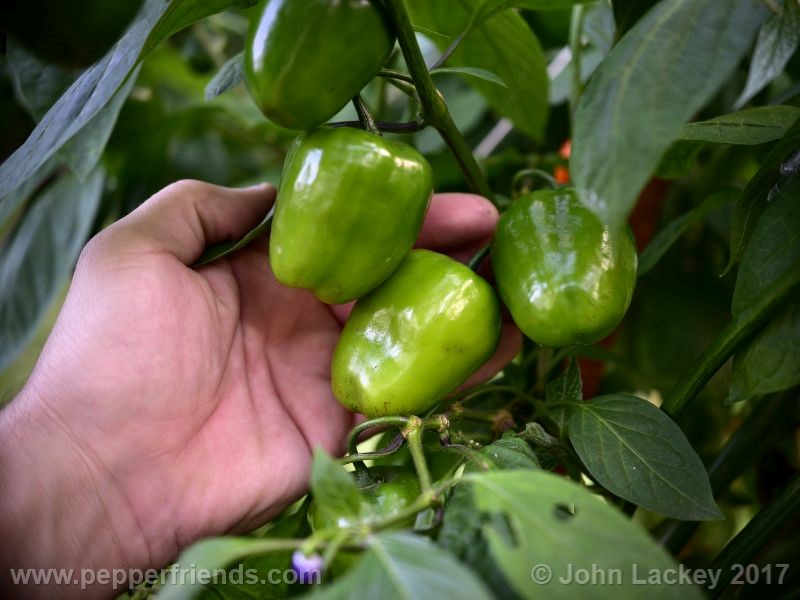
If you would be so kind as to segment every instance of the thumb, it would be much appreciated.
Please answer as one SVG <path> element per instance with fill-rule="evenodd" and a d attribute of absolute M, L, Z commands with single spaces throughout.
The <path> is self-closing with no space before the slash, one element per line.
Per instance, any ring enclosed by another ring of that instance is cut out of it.
<path fill-rule="evenodd" d="M 122 250 L 129 252 L 163 253 L 172 255 L 188 266 L 197 260 L 207 246 L 240 238 L 261 221 L 275 201 L 276 189 L 268 183 L 241 189 L 227 188 L 192 180 L 183 180 L 172 184 L 157 193 L 128 215 L 107 228 L 101 235 L 112 250 Z"/>

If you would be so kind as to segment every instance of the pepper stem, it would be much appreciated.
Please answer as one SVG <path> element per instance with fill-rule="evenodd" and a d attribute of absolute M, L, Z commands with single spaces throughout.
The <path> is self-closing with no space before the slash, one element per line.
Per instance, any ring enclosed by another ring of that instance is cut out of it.
<path fill-rule="evenodd" d="M 471 257 L 467 263 L 467 265 L 472 271 L 476 271 L 483 261 L 488 255 L 490 251 L 490 244 L 487 244 L 482 247 Z"/>
<path fill-rule="evenodd" d="M 432 487 L 431 477 L 429 472 L 424 454 L 422 439 L 424 432 L 424 427 L 420 424 L 409 430 L 406 437 L 408 445 L 420 483 L 423 494 L 431 491 Z"/>
<path fill-rule="evenodd" d="M 362 128 L 377 135 L 381 135 L 380 131 L 377 126 L 375 121 L 369 110 L 360 95 L 356 95 L 352 101 L 358 115 L 359 122 L 361 123 Z"/>
<path fill-rule="evenodd" d="M 436 87 L 425 63 L 410 20 L 402 0 L 385 0 L 384 5 L 397 33 L 398 41 L 418 95 L 424 120 L 436 129 L 453 154 L 471 190 L 497 204 L 494 194 L 480 166 L 476 160 L 468 144 L 453 120 L 443 97 Z"/>

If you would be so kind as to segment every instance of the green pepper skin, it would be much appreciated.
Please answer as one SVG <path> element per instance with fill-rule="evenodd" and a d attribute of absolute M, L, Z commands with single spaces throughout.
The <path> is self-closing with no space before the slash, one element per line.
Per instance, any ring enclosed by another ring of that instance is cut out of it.
<path fill-rule="evenodd" d="M 82 68 L 90 65 L 99 59 L 117 42 L 140 8 L 144 0 L 1 0 L 0 5 L 0 30 L 6 31 L 10 37 L 28 50 L 47 62 L 71 68 Z"/>
<path fill-rule="evenodd" d="M 284 285 L 309 289 L 323 302 L 338 304 L 355 300 L 375 288 L 395 270 L 412 247 L 420 231 L 433 190 L 433 177 L 431 169 L 424 157 L 408 145 L 392 141 L 362 130 L 350 128 L 327 129 L 323 128 L 302 135 L 293 145 L 285 162 L 270 238 L 270 263 L 275 277 Z"/>
<path fill-rule="evenodd" d="M 498 289 L 515 322 L 524 334 L 540 345 L 554 347 L 593 343 L 606 337 L 621 321 L 631 301 L 636 280 L 637 258 L 634 240 L 629 226 L 618 232 L 612 232 L 588 209 L 582 204 L 576 191 L 569 189 L 535 191 L 516 200 L 500 218 L 491 247 L 493 268 Z"/>
<path fill-rule="evenodd" d="M 290 129 L 309 130 L 329 120 L 366 86 L 386 62 L 394 46 L 395 38 L 383 9 L 369 0 L 263 0 L 257 10 L 257 16 L 251 23 L 245 47 L 245 77 L 250 94 L 264 114 L 275 123 Z"/>
<path fill-rule="evenodd" d="M 332 385 L 335 397 L 347 408 L 371 418 L 389 415 L 420 415 L 460 385 L 493 354 L 499 342 L 501 323 L 499 302 L 489 284 L 465 266 L 443 255 L 424 250 L 413 250 L 389 280 L 357 303 L 345 326 L 333 356 Z"/>

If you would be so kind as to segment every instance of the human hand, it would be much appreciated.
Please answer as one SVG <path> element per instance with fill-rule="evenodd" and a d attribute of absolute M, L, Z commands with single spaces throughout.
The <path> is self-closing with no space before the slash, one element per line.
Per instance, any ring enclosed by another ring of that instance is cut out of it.
<path fill-rule="evenodd" d="M 3 556 L 3 566 L 68 566 L 102 568 L 144 568 L 164 566 L 183 547 L 202 536 L 251 530 L 275 515 L 306 491 L 313 449 L 318 446 L 338 456 L 355 418 L 336 402 L 330 388 L 330 357 L 350 307 L 322 305 L 311 293 L 278 285 L 268 266 L 266 238 L 237 253 L 196 270 L 189 267 L 208 245 L 240 237 L 261 219 L 274 200 L 275 190 L 267 185 L 238 191 L 185 180 L 170 186 L 94 238 L 82 253 L 67 299 L 30 380 L 13 404 L 0 414 L 3 495 L 0 524 L 15 557 Z M 465 260 L 492 234 L 498 214 L 487 200 L 466 194 L 435 195 L 418 244 Z M 520 333 L 507 323 L 498 352 L 472 379 L 486 378 L 503 367 L 519 349 Z"/>

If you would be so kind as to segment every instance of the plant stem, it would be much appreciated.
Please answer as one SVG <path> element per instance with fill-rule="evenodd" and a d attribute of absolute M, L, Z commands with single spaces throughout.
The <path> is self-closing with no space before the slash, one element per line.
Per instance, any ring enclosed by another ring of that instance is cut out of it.
<path fill-rule="evenodd" d="M 382 69 L 378 74 L 379 77 L 386 79 L 391 79 L 398 80 L 403 82 L 408 83 L 413 85 L 415 83 L 412 77 L 405 73 L 399 71 L 388 69 Z"/>
<path fill-rule="evenodd" d="M 579 98 L 582 92 L 581 65 L 582 36 L 584 12 L 584 5 L 575 5 L 572 9 L 570 27 L 569 41 L 571 54 L 571 81 L 569 97 L 570 111 L 570 118 L 572 122 L 572 129 L 574 132 L 574 118 Z"/>
<path fill-rule="evenodd" d="M 737 573 L 736 565 L 746 566 L 764 547 L 800 510 L 800 475 L 795 475 L 776 500 L 757 514 L 738 535 L 728 542 L 726 546 L 709 567 L 709 572 L 716 572 L 721 574 L 720 578 L 713 589 L 708 590 L 711 598 L 716 598 L 723 592 Z"/>
<path fill-rule="evenodd" d="M 439 58 L 434 63 L 429 70 L 432 71 L 442 66 L 452 55 L 459 46 L 468 32 L 471 30 L 471 24 L 467 29 L 459 34 L 451 43 Z"/>
<path fill-rule="evenodd" d="M 376 125 L 375 121 L 369 110 L 360 95 L 356 95 L 352 101 L 356 110 L 362 128 L 372 133 L 380 135 L 380 131 Z"/>
<path fill-rule="evenodd" d="M 379 132 L 404 133 L 413 133 L 426 128 L 427 124 L 422 121 L 400 122 L 375 121 L 373 122 Z M 342 121 L 338 122 L 327 123 L 327 126 L 335 128 L 345 127 L 362 128 L 362 123 L 359 121 Z"/>
<path fill-rule="evenodd" d="M 469 260 L 466 264 L 472 271 L 476 271 L 488 255 L 490 251 L 490 244 L 486 244 L 477 251 Z"/>
<path fill-rule="evenodd" d="M 430 492 L 432 487 L 431 477 L 427 465 L 424 454 L 422 439 L 424 428 L 420 426 L 412 429 L 408 432 L 406 437 L 411 455 L 420 481 L 420 485 L 423 493 Z"/>
<path fill-rule="evenodd" d="M 792 415 L 797 399 L 796 395 L 787 393 L 767 397 L 756 406 L 738 430 L 736 430 L 726 444 L 719 452 L 707 469 L 713 494 L 715 498 L 728 489 L 732 482 L 769 448 L 778 437 L 793 427 Z M 667 520 L 659 526 L 656 536 L 660 544 L 676 556 L 689 540 L 699 526 L 698 522 L 671 520 Z"/>
<path fill-rule="evenodd" d="M 414 32 L 402 0 L 385 0 L 384 5 L 394 25 L 402 52 L 418 93 L 421 105 L 421 111 L 425 121 L 436 129 L 450 149 L 459 165 L 471 190 L 487 198 L 496 204 L 496 200 L 486 178 L 463 136 L 453 121 L 443 97 L 435 86 L 425 63 Z"/>
<path fill-rule="evenodd" d="M 371 428 L 382 425 L 405 427 L 409 421 L 408 417 L 395 416 L 383 417 L 362 422 L 351 430 L 348 435 L 347 444 L 348 454 L 354 457 L 350 460 L 342 459 L 343 464 L 352 462 L 359 476 L 368 478 L 368 470 L 362 461 L 366 458 L 361 458 L 357 451 L 358 438 L 361 433 Z"/>
<path fill-rule="evenodd" d="M 340 460 L 341 464 L 356 463 L 366 460 L 370 460 L 387 457 L 399 450 L 403 445 L 405 441 L 405 437 L 400 432 L 385 446 L 379 450 L 372 452 L 363 453 L 351 452 Z"/>
<path fill-rule="evenodd" d="M 756 302 L 734 318 L 695 362 L 696 366 L 674 385 L 662 407 L 672 418 L 679 413 L 687 402 L 693 399 L 717 371 L 742 343 L 748 339 L 780 303 L 784 301 L 800 283 L 800 270 L 790 269 L 762 294 Z"/>

